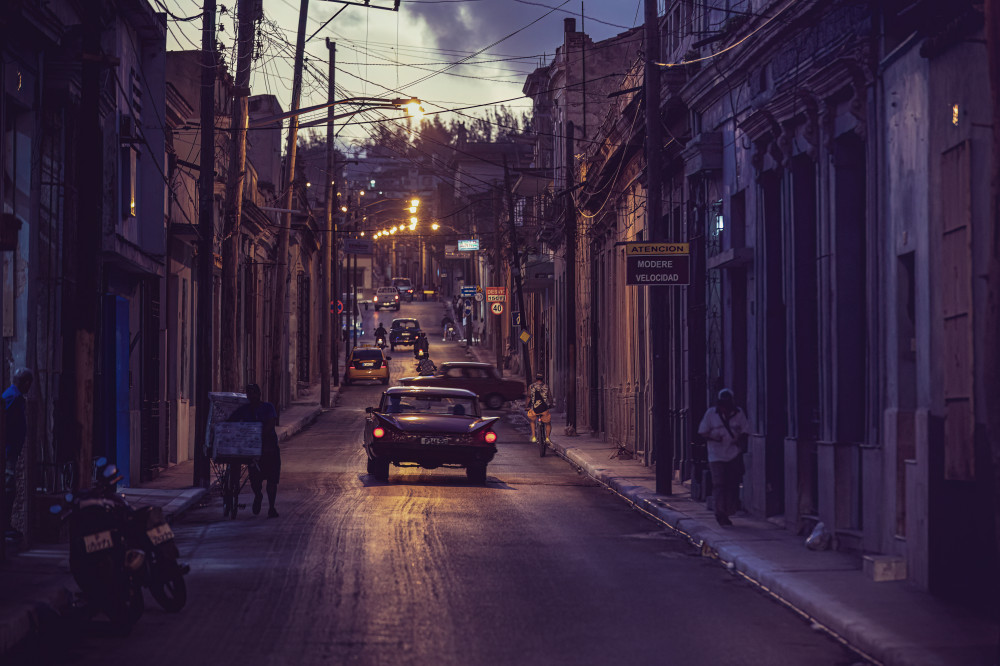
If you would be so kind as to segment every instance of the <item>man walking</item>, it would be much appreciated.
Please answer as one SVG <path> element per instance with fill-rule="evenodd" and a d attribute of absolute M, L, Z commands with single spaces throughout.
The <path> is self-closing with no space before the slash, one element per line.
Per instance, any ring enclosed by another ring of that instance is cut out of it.
<path fill-rule="evenodd" d="M 745 414 L 736 404 L 733 392 L 729 389 L 724 389 L 719 392 L 716 405 L 707 410 L 698 428 L 698 434 L 706 440 L 707 444 L 709 467 L 713 484 L 713 499 L 716 519 L 720 526 L 729 526 L 733 524 L 730 518 L 739 509 L 739 489 L 744 472 L 743 456 L 746 437 L 749 431 L 749 424 Z"/>
<path fill-rule="evenodd" d="M 4 522 L 5 537 L 15 539 L 23 535 L 14 528 L 12 521 L 14 504 L 17 496 L 18 464 L 27 433 L 26 402 L 25 396 L 30 390 L 33 380 L 33 373 L 28 368 L 19 368 L 15 372 L 12 384 L 2 394 L 6 416 L 5 439 L 6 467 L 4 471 L 4 505 L 5 509 Z"/>
<path fill-rule="evenodd" d="M 263 496 L 263 482 L 267 481 L 267 492 L 269 503 L 268 518 L 278 518 L 278 513 L 275 507 L 276 496 L 280 475 L 281 463 L 276 430 L 278 416 L 273 403 L 261 401 L 262 393 L 258 384 L 248 384 L 245 392 L 250 403 L 242 405 L 234 411 L 228 420 L 238 422 L 258 422 L 262 424 L 262 455 L 257 465 L 250 465 L 249 470 L 250 485 L 254 493 L 252 509 L 253 515 L 258 515 L 261 511 Z"/>

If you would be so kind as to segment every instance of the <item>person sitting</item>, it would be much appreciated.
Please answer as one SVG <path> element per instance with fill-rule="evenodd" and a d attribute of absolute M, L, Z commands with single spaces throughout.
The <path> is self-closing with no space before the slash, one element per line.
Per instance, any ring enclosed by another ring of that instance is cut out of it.
<path fill-rule="evenodd" d="M 460 404 L 456 404 L 453 409 L 453 414 L 459 416 L 464 416 L 466 412 L 464 405 Z"/>

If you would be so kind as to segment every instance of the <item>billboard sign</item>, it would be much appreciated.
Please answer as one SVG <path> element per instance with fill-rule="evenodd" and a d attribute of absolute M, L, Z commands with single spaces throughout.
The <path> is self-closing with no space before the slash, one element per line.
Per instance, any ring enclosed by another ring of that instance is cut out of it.
<path fill-rule="evenodd" d="M 457 240 L 458 247 L 458 251 L 462 252 L 465 251 L 478 251 L 480 248 L 479 239 L 473 239 L 469 240 Z"/>
<path fill-rule="evenodd" d="M 688 243 L 676 243 L 650 241 L 646 242 L 624 242 L 626 261 L 626 284 L 636 286 L 671 286 L 688 285 L 690 281 L 690 256 Z"/>

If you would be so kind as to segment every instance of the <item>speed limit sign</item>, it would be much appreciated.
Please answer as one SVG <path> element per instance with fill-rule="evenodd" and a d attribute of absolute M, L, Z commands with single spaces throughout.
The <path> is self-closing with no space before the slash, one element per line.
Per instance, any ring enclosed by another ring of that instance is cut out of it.
<path fill-rule="evenodd" d="M 504 310 L 503 303 L 495 302 L 491 304 L 491 312 L 496 315 L 502 314 Z"/>

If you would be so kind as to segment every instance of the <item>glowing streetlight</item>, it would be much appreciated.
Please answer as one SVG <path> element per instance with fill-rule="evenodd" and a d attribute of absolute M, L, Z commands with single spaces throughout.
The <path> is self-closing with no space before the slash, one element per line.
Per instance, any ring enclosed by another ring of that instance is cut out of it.
<path fill-rule="evenodd" d="M 416 229 L 416 222 L 411 222 L 409 229 L 412 231 Z"/>
<path fill-rule="evenodd" d="M 422 119 L 424 115 L 424 110 L 418 100 L 414 99 L 405 105 L 408 115 L 417 119 Z"/>
<path fill-rule="evenodd" d="M 411 200 L 411 205 L 412 207 L 416 207 L 419 206 L 420 202 L 420 200 L 415 198 Z"/>
<path fill-rule="evenodd" d="M 413 206 L 409 207 L 409 211 L 411 214 L 417 212 L 417 206 Z"/>
<path fill-rule="evenodd" d="M 391 228 L 390 233 L 391 234 L 395 234 L 397 230 L 397 226 L 396 228 L 395 226 Z"/>
<path fill-rule="evenodd" d="M 341 211 L 343 212 L 347 212 L 348 209 L 347 206 L 341 206 Z"/>
<path fill-rule="evenodd" d="M 411 217 L 410 220 L 411 225 L 415 225 L 418 221 L 418 218 L 416 217 Z"/>
<path fill-rule="evenodd" d="M 434 222 L 431 226 L 432 230 L 436 230 L 440 228 L 440 226 L 438 223 Z"/>

